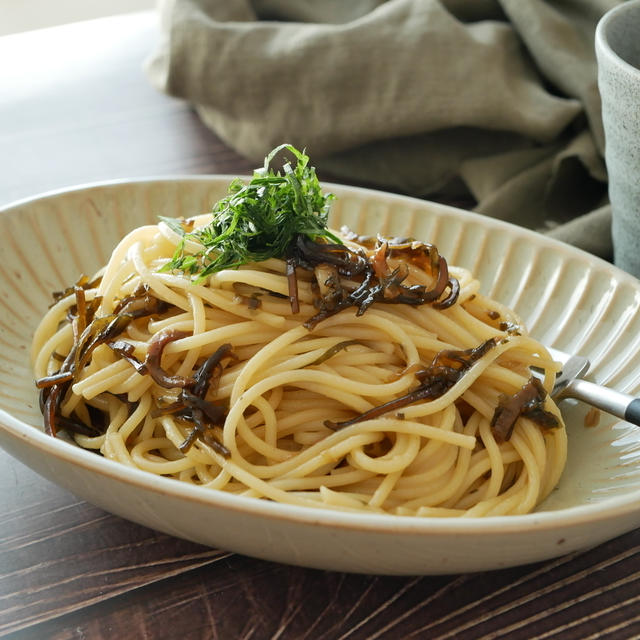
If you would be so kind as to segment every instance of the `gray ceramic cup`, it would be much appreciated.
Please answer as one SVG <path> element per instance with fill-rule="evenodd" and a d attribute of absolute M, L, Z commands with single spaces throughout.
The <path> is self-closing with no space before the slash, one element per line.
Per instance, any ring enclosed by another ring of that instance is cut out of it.
<path fill-rule="evenodd" d="M 606 145 L 605 158 L 609 176 L 609 192 L 612 208 L 612 231 L 615 265 L 640 278 L 640 0 L 631 0 L 620 5 L 605 14 L 597 26 L 595 44 L 598 67 L 598 85 L 602 102 L 602 111 Z"/>

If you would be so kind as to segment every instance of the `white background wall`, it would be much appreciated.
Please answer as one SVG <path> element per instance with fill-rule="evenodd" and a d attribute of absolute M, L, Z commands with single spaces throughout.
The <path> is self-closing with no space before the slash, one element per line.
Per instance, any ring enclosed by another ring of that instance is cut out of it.
<path fill-rule="evenodd" d="M 156 0 L 0 0 L 0 36 L 27 30 L 35 29 L 106 16 L 155 8 Z"/>

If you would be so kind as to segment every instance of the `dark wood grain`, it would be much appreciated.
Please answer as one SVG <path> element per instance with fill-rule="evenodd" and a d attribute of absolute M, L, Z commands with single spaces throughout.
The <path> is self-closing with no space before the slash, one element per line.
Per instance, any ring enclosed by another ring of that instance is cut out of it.
<path fill-rule="evenodd" d="M 168 639 L 175 638 L 177 629 L 186 638 L 295 638 L 372 640 L 376 638 L 561 638 L 580 640 L 591 637 L 632 638 L 640 633 L 638 610 L 640 574 L 631 559 L 637 555 L 640 534 L 635 532 L 588 552 L 548 562 L 507 570 L 467 575 L 404 578 L 351 575 L 300 569 L 258 561 L 236 555 L 218 559 L 203 567 L 136 590 L 39 625 L 33 625 L 13 636 L 17 638 L 122 638 L 136 629 L 137 637 Z"/>
<path fill-rule="evenodd" d="M 105 596 L 115 596 L 221 559 L 229 555 L 225 552 L 205 548 L 128 523 L 78 499 L 38 476 L 0 450 L 0 492 L 2 496 L 2 536 L 0 543 L 0 634 L 57 617 L 103 600 Z"/>
<path fill-rule="evenodd" d="M 570 640 L 640 638 L 640 530 L 586 552 L 535 565 L 479 574 L 405 578 L 350 575 L 287 567 L 203 547 L 154 532 L 101 511 L 42 479 L 0 450 L 0 637 L 60 640 L 142 638 L 151 640 L 205 638 L 349 639 L 402 638 L 554 638 Z M 143 73 L 143 63 L 158 36 L 154 14 L 138 14 L 0 38 L 0 203 L 79 183 L 127 177 L 185 173 L 246 173 L 253 165 L 233 152 L 205 128 L 188 106 L 154 91 Z"/>

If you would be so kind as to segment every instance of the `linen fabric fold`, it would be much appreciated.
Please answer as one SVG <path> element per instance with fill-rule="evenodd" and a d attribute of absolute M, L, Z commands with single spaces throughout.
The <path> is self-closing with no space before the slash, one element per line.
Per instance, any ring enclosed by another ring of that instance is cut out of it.
<path fill-rule="evenodd" d="M 593 39 L 597 20 L 617 2 L 601 0 L 480 0 L 472 3 L 459 0 L 171 0 L 160 3 L 163 39 L 146 66 L 151 80 L 158 89 L 191 102 L 203 121 L 228 145 L 258 164 L 272 147 L 286 141 L 306 150 L 321 175 L 428 198 L 464 203 L 479 212 L 552 234 L 603 257 L 611 257 L 602 130 Z"/>

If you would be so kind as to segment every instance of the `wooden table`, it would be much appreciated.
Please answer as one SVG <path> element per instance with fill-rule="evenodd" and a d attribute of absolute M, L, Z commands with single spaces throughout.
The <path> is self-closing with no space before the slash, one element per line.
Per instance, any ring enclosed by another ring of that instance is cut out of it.
<path fill-rule="evenodd" d="M 257 638 L 358 639 L 389 638 L 640 638 L 640 529 L 594 549 L 548 562 L 486 573 L 429 577 L 383 577 L 340 574 L 279 565 L 203 547 L 151 531 L 102 511 L 42 479 L 0 450 L 0 637 L 45 639 L 160 638 Z M 155 16 L 146 12 L 0 38 L 0 203 L 79 183 L 126 177 L 182 173 L 245 173 L 252 167 L 206 129 L 187 105 L 157 93 L 147 81 L 141 66 L 159 36 Z"/>

